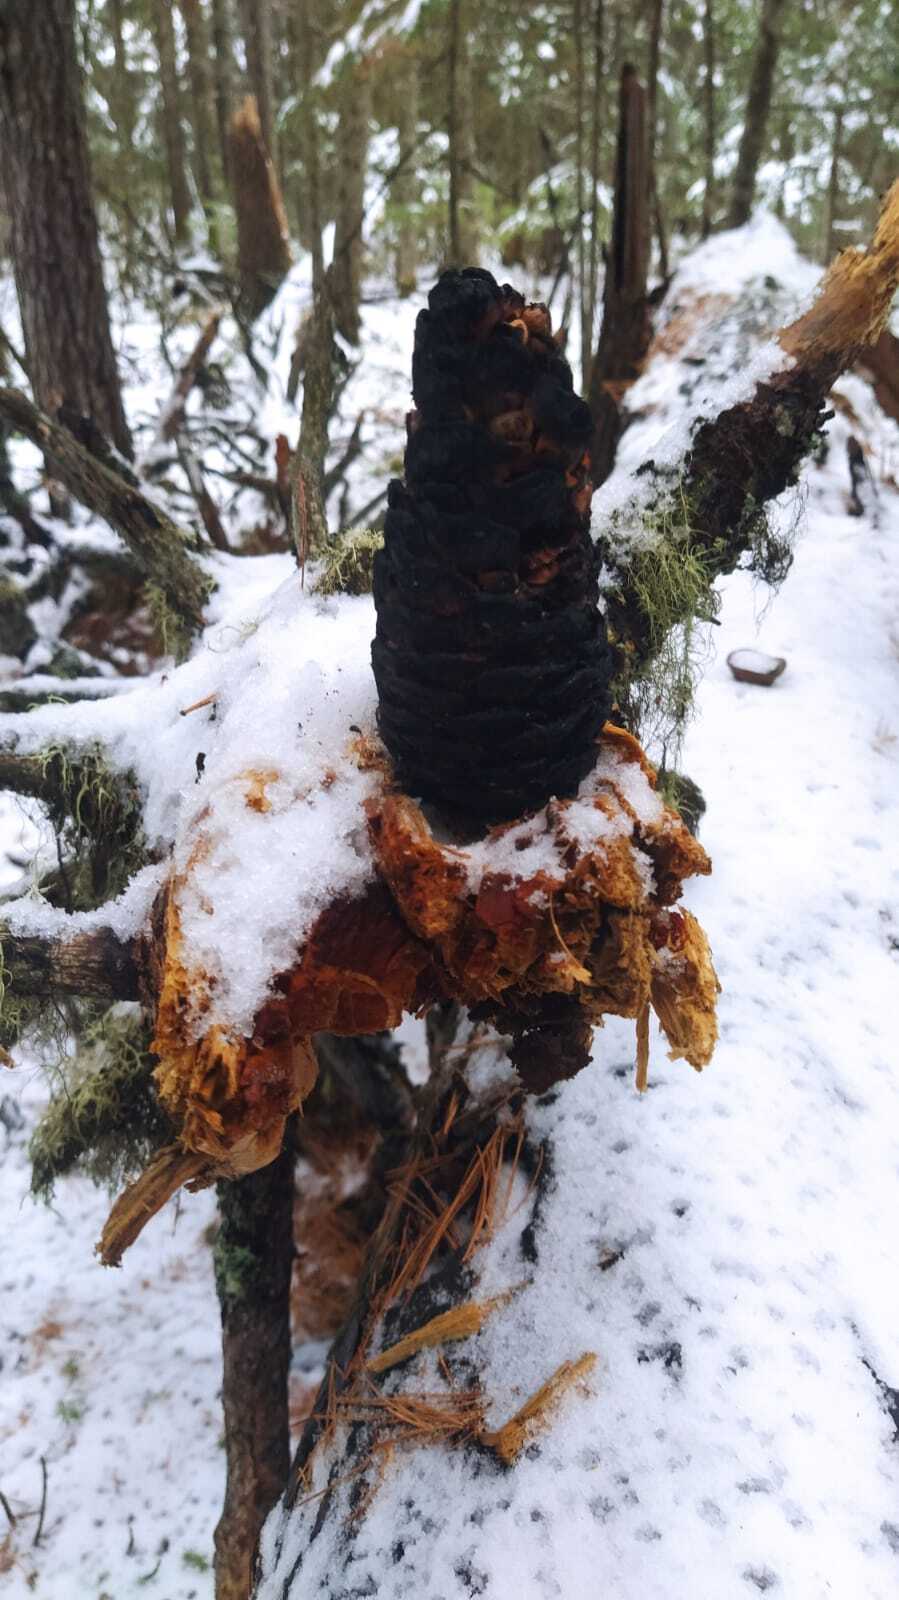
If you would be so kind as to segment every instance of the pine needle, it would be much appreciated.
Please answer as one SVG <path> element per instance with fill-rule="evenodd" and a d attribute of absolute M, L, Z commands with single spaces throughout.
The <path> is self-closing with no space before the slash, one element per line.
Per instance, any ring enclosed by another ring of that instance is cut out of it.
<path fill-rule="evenodd" d="M 445 1343 L 470 1337 L 478 1333 L 489 1315 L 508 1300 L 509 1292 L 484 1302 L 470 1301 L 437 1315 L 367 1362 L 367 1371 L 375 1373 L 385 1372 L 423 1349 L 436 1347 Z"/>
<path fill-rule="evenodd" d="M 492 1431 L 481 1430 L 479 1441 L 495 1452 L 505 1464 L 511 1465 L 538 1428 L 548 1422 L 550 1413 L 569 1389 L 591 1371 L 597 1360 L 595 1353 L 587 1352 L 574 1362 L 564 1362 L 556 1371 L 500 1429 Z"/>

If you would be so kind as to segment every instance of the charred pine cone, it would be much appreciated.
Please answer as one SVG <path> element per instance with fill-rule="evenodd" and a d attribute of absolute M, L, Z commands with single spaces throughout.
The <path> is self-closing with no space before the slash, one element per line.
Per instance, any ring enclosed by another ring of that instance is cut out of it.
<path fill-rule="evenodd" d="M 379 693 L 379 728 L 404 790 L 480 823 L 510 820 L 556 796 L 572 795 L 595 761 L 597 740 L 610 709 L 611 656 L 598 603 L 597 560 L 590 534 L 589 407 L 574 394 L 571 371 L 554 342 L 549 313 L 479 269 L 444 273 L 418 318 L 413 365 L 414 410 L 409 417 L 405 483 L 391 483 L 383 552 L 376 558 L 374 589 L 378 620 L 372 660 Z"/>

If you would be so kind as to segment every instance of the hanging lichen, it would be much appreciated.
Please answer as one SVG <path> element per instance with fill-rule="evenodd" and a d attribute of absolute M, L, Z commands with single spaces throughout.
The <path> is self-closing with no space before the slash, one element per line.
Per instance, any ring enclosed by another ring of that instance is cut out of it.
<path fill-rule="evenodd" d="M 54 1070 L 55 1088 L 32 1136 L 29 1149 L 32 1166 L 32 1193 L 49 1200 L 57 1180 L 76 1170 L 98 1184 L 114 1189 L 144 1168 L 152 1155 L 172 1137 L 172 1126 L 162 1110 L 152 1085 L 153 1058 L 148 1051 L 150 1029 L 138 1007 L 117 1005 L 88 1027 L 77 1056 L 60 1060 Z"/>

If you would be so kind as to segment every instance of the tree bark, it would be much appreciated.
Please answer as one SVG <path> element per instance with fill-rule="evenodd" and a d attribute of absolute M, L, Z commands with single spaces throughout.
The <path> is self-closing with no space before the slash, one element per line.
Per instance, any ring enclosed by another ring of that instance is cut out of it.
<path fill-rule="evenodd" d="M 713 0 L 704 0 L 702 24 L 704 71 L 703 76 L 704 148 L 704 173 L 701 236 L 704 241 L 712 231 L 715 200 L 715 172 L 714 168 L 717 138 L 715 85 L 716 45 Z"/>
<path fill-rule="evenodd" d="M 240 0 L 240 13 L 245 44 L 250 91 L 256 99 L 264 142 L 271 160 L 276 163 L 273 97 L 273 74 L 270 0 Z"/>
<path fill-rule="evenodd" d="M 255 100 L 249 95 L 232 116 L 229 132 L 229 162 L 238 233 L 238 266 L 241 293 L 240 308 L 242 315 L 251 323 L 270 304 L 290 267 L 291 259 L 286 215 L 274 167 L 267 149 Z"/>
<path fill-rule="evenodd" d="M 0 12 L 0 146 L 3 152 L 3 178 L 11 227 L 11 247 L 31 382 L 39 404 L 54 412 L 62 404 L 93 419 L 126 456 L 133 450 L 124 411 L 109 324 L 75 44 L 73 0 L 47 0 L 38 6 L 12 0 Z"/>
<path fill-rule="evenodd" d="M 588 348 L 592 356 L 592 343 L 596 322 L 597 294 L 599 258 L 599 187 L 601 175 L 601 142 L 603 119 L 605 70 L 605 0 L 594 0 L 593 33 L 593 70 L 590 174 L 591 201 L 590 206 L 589 274 L 588 287 L 588 319 L 590 335 Z"/>
<path fill-rule="evenodd" d="M 68 429 L 40 412 L 24 395 L 15 389 L 0 388 L 0 414 L 45 452 L 57 477 L 81 503 L 101 516 L 124 539 L 146 577 L 159 588 L 172 611 L 192 633 L 199 625 L 210 582 L 200 566 L 189 552 L 194 541 L 131 483 L 92 453 Z"/>
<path fill-rule="evenodd" d="M 232 41 L 231 0 L 212 0 L 211 27 L 215 111 L 219 147 L 223 175 L 226 185 L 230 185 L 229 150 L 228 130 L 232 108 L 234 65 Z"/>
<path fill-rule="evenodd" d="M 743 127 L 733 184 L 728 228 L 742 227 L 749 219 L 752 210 L 757 173 L 764 149 L 775 75 L 781 42 L 780 28 L 787 0 L 762 0 L 758 38 L 753 59 Z"/>
<path fill-rule="evenodd" d="M 324 500 L 324 468 L 328 445 L 329 424 L 334 402 L 334 314 L 331 302 L 329 271 L 314 294 L 312 320 L 307 342 L 300 438 L 294 457 L 292 477 L 292 529 L 297 558 L 302 569 L 308 559 L 324 550 L 330 538 Z"/>
<path fill-rule="evenodd" d="M 360 302 L 363 255 L 364 199 L 371 101 L 370 75 L 364 62 L 360 62 L 346 72 L 342 90 L 338 142 L 337 202 L 335 225 L 334 258 L 330 273 L 332 302 L 335 324 L 342 336 L 351 343 L 358 344 L 360 329 Z"/>
<path fill-rule="evenodd" d="M 399 168 L 392 184 L 392 197 L 398 209 L 395 278 L 398 292 L 402 297 L 413 293 L 416 287 L 418 264 L 418 232 L 412 209 L 418 194 L 418 185 L 415 167 L 418 133 L 419 97 L 419 61 L 416 53 L 410 51 L 404 63 L 397 113 Z"/>
<path fill-rule="evenodd" d="M 215 1568 L 216 1600 L 246 1600 L 250 1593 L 253 1553 L 263 1521 L 284 1488 L 289 1468 L 288 1375 L 290 1360 L 290 1289 L 293 1255 L 294 1149 L 289 1134 L 285 1148 L 275 1163 L 240 1180 L 218 1185 L 220 1227 L 214 1248 L 215 1278 L 221 1313 L 223 1365 L 222 1397 L 225 1423 L 226 1485 L 224 1508 L 215 1532 Z"/>
<path fill-rule="evenodd" d="M 211 159 L 212 138 L 211 127 L 211 99 L 209 49 L 205 17 L 199 0 L 178 0 L 186 31 L 191 98 L 191 119 L 193 131 L 193 153 L 196 184 L 210 229 L 210 241 L 214 248 L 215 231 L 212 210 L 215 198 Z"/>
<path fill-rule="evenodd" d="M 474 208 L 472 163 L 474 152 L 472 117 L 471 66 L 469 51 L 469 32 L 470 22 L 466 0 L 450 0 L 449 17 L 449 105 L 448 109 L 449 209 L 449 232 L 447 266 L 463 267 L 477 264 L 477 230 Z"/>
<path fill-rule="evenodd" d="M 591 467 L 594 484 L 601 484 L 611 471 L 623 425 L 623 398 L 627 389 L 640 373 L 647 353 L 651 331 L 647 289 L 649 249 L 649 200 L 646 96 L 632 66 L 625 66 L 621 76 L 613 224 L 612 237 L 605 277 L 602 326 L 590 383 L 590 401 L 594 422 Z"/>
<path fill-rule="evenodd" d="M 57 996 L 73 996 L 107 1001 L 132 1000 L 138 998 L 138 969 L 131 946 L 122 943 L 110 929 L 102 928 L 64 940 L 22 934 L 10 930 L 7 924 L 0 922 L 0 950 L 2 957 L 3 997 L 38 999 L 50 1007 Z"/>
<path fill-rule="evenodd" d="M 180 92 L 175 41 L 170 0 L 154 0 L 153 23 L 160 68 L 162 130 L 165 148 L 175 243 L 182 243 L 187 239 L 191 202 L 186 172 L 186 150 L 181 115 Z"/>
<path fill-rule="evenodd" d="M 836 222 L 840 191 L 840 164 L 843 133 L 843 111 L 839 108 L 834 114 L 834 123 L 830 170 L 827 197 L 824 250 L 824 260 L 825 264 L 831 260 L 836 252 Z"/>

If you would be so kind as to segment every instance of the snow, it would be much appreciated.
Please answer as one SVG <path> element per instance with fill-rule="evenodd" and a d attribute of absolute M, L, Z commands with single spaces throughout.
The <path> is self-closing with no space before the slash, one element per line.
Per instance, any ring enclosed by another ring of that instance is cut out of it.
<path fill-rule="evenodd" d="M 307 1549 L 319 1502 L 267 1525 L 264 1600 L 283 1600 L 282 1580 L 305 1550 L 291 1598 L 358 1594 L 538 1600 L 607 1594 L 621 1600 L 751 1600 L 758 1592 L 800 1600 L 836 1595 L 893 1600 L 899 1555 L 899 1445 L 880 1384 L 899 1390 L 899 1251 L 892 1222 L 899 1166 L 899 1080 L 891 1013 L 899 954 L 899 623 L 899 435 L 860 377 L 842 379 L 827 460 L 804 474 L 805 520 L 793 570 L 773 601 L 742 572 L 729 578 L 682 763 L 709 803 L 701 834 L 715 873 L 691 885 L 687 901 L 708 931 L 722 983 L 720 1048 L 702 1077 L 668 1061 L 654 1038 L 648 1094 L 633 1090 L 634 1028 L 611 1019 L 597 1037 L 591 1068 L 527 1111 L 529 1138 L 546 1145 L 552 1174 L 538 1220 L 539 1286 L 520 1248 L 532 1201 L 517 1191 L 503 1227 L 474 1260 L 479 1298 L 522 1285 L 477 1336 L 492 1421 L 503 1421 L 564 1361 L 594 1350 L 598 1364 L 510 1473 L 465 1449 L 398 1450 L 362 1520 L 350 1523 L 346 1499 Z M 60 1184 L 53 1211 L 28 1202 L 27 1127 L 4 1131 L 18 1105 L 30 1125 L 45 1089 L 27 1061 L 0 1081 L 0 1213 L 7 1222 L 0 1264 L 0 1487 L 20 1520 L 8 1544 L 18 1561 L 4 1576 L 9 1597 L 211 1600 L 210 1554 L 221 1498 L 218 1325 L 206 1233 L 211 1195 L 188 1196 L 146 1231 L 114 1275 L 91 1259 L 107 1199 L 75 1178 Z M 372 717 L 369 601 L 320 602 L 293 576 L 290 557 L 214 557 L 221 581 L 202 648 L 192 660 L 105 701 L 0 719 L 0 738 L 27 727 L 31 749 L 61 734 L 111 743 L 116 764 L 139 775 L 154 845 L 185 849 L 214 790 L 226 796 L 216 819 L 222 917 L 254 969 L 269 931 L 253 918 L 253 897 L 298 928 L 318 897 L 366 873 L 365 843 L 341 829 L 362 798 L 365 778 L 344 763 L 326 802 L 296 803 L 304 783 L 314 795 L 326 758 Z M 736 311 L 725 309 L 704 370 L 662 350 L 630 398 L 641 415 L 623 437 L 619 483 L 694 406 L 697 385 L 742 364 L 770 328 L 738 341 Z M 778 277 L 779 296 L 758 295 L 759 318 L 806 296 L 815 276 L 769 219 L 747 235 L 715 238 L 681 268 L 668 307 L 726 284 L 755 296 L 758 273 Z M 399 442 L 410 309 L 366 306 Z M 877 521 L 849 518 L 845 443 L 850 430 L 865 443 L 879 492 Z M 274 815 L 257 816 L 236 799 L 243 769 L 275 750 L 281 774 L 270 789 Z M 785 656 L 790 668 L 772 690 L 733 681 L 725 661 L 733 649 Z M 642 821 L 657 802 L 633 766 L 613 773 Z M 507 1071 L 495 1039 L 468 1068 L 485 1090 Z M 247 900 L 227 892 L 236 851 L 260 862 Z M 431 1352 L 391 1379 L 419 1391 L 439 1381 Z M 12 850 L 31 825 L 6 802 L 0 820 Z M 49 1470 L 42 1543 L 32 1549 L 43 1456 Z M 421 1024 L 403 1028 L 422 1078 Z M 260 859 L 255 828 L 271 829 L 272 860 Z M 381 380 L 358 376 L 370 404 Z M 297 1350 L 304 1374 L 322 1351 Z M 216 708 L 180 711 L 213 692 Z M 234 1016 L 251 1000 L 234 990 Z"/>

